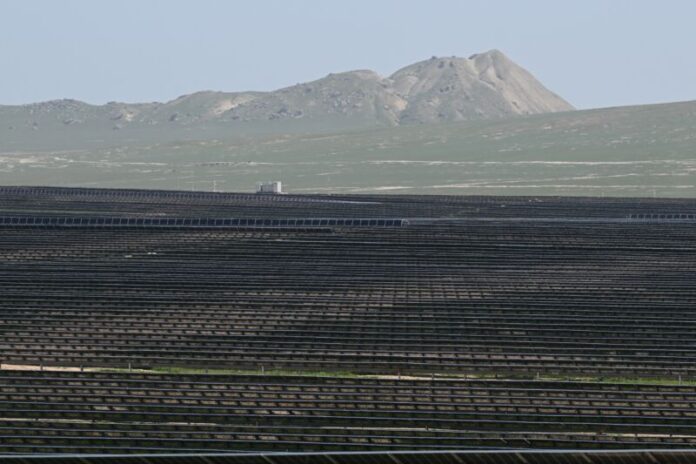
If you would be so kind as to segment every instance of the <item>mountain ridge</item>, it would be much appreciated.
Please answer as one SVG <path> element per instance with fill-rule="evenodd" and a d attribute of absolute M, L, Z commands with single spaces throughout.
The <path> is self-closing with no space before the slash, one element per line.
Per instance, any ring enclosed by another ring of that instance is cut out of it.
<path fill-rule="evenodd" d="M 95 105 L 72 99 L 53 100 L 22 105 L 0 105 L 0 130 L 18 130 L 22 128 L 36 131 L 42 128 L 83 125 L 119 130 L 132 125 L 150 126 L 171 125 L 189 126 L 211 122 L 230 124 L 237 122 L 256 123 L 271 121 L 309 121 L 320 125 L 328 121 L 339 128 L 342 124 L 349 128 L 377 127 L 502 118 L 510 116 L 574 110 L 573 106 L 545 87 L 528 72 L 496 49 L 466 58 L 455 57 L 441 58 L 435 57 L 406 66 L 384 78 L 372 70 L 355 70 L 329 74 L 322 78 L 266 92 L 256 91 L 228 92 L 206 90 L 183 95 L 167 102 L 125 103 L 117 102 Z"/>

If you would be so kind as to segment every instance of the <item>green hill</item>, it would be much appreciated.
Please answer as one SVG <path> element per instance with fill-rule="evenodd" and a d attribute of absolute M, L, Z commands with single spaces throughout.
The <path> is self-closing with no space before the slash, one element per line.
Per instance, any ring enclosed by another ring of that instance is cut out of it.
<path fill-rule="evenodd" d="M 592 195 L 696 197 L 696 101 L 514 117 L 507 119 L 390 127 L 373 130 L 307 133 L 307 127 L 282 134 L 262 130 L 233 133 L 210 121 L 205 131 L 185 132 L 157 141 L 135 133 L 111 145 L 103 141 L 65 140 L 69 148 L 18 150 L 3 144 L 0 155 L 0 184 L 40 184 L 72 186 L 131 187 L 240 191 L 252 190 L 258 180 L 281 179 L 289 192 L 376 192 L 459 194 Z"/>

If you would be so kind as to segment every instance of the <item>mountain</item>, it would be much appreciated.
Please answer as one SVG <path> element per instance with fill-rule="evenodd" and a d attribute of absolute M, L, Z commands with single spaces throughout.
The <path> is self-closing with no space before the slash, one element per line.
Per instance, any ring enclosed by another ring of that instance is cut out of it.
<path fill-rule="evenodd" d="M 118 143 L 122 140 L 157 141 L 204 138 L 212 132 L 236 135 L 267 133 L 310 133 L 398 126 L 403 125 L 478 120 L 573 110 L 569 103 L 547 89 L 530 74 L 499 51 L 494 50 L 466 58 L 433 58 L 406 67 L 385 78 L 372 71 L 362 70 L 331 74 L 321 79 L 269 92 L 219 92 L 205 91 L 183 96 L 169 102 L 132 104 L 112 102 L 99 106 L 72 100 L 59 100 L 19 106 L 0 106 L 0 150 L 32 148 L 37 146 L 72 147 L 78 139 L 83 145 Z"/>
<path fill-rule="evenodd" d="M 394 91 L 408 102 L 400 115 L 400 123 L 427 123 L 443 121 L 460 121 L 501 118 L 513 115 L 524 115 L 568 111 L 574 109 L 569 103 L 547 89 L 528 72 L 510 60 L 501 51 L 493 50 L 483 54 L 473 55 L 469 59 L 457 58 L 435 58 L 409 66 L 398 71 L 390 77 Z"/>

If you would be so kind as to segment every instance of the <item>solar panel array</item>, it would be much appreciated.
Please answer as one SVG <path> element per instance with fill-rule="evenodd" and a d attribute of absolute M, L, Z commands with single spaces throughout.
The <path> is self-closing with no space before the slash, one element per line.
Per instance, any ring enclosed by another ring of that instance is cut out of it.
<path fill-rule="evenodd" d="M 3 371 L 0 380 L 0 453 L 38 452 L 42 453 L 145 452 L 192 452 L 305 451 L 319 449 L 330 451 L 535 448 L 578 449 L 663 449 L 690 448 L 696 446 L 696 386 L 660 386 L 537 381 L 364 379 L 245 375 L 227 376 Z"/>
<path fill-rule="evenodd" d="M 290 196 L 15 188 L 0 188 L 0 375 L 0 453 L 160 452 L 546 448 L 691 448 L 695 443 L 696 353 L 696 224 L 696 200 L 358 196 Z M 130 371 L 155 368 L 198 369 L 201 374 L 143 374 Z M 594 383 L 533 380 L 537 378 L 592 378 Z M 205 369 L 226 369 L 237 374 L 203 376 Z M 610 382 L 611 378 L 642 379 L 625 385 Z M 89 369 L 120 369 L 113 373 L 79 372 Z M 71 367 L 71 373 L 42 370 Z"/>
<path fill-rule="evenodd" d="M 696 262 L 692 224 L 540 224 L 474 223 L 466 225 L 306 229 L 213 230 L 204 228 L 76 228 L 8 227 L 0 229 L 0 267 L 3 361 L 14 364 L 127 368 L 178 367 L 302 370 L 400 374 L 467 373 L 588 375 L 693 378 L 696 293 Z"/>
<path fill-rule="evenodd" d="M 565 218 L 580 217 L 629 218 L 633 215 L 649 215 L 657 218 L 661 215 L 696 217 L 696 206 L 691 199 L 550 197 L 519 197 L 391 195 L 268 195 L 233 193 L 133 190 L 80 189 L 47 187 L 0 187 L 0 212 L 35 216 L 76 214 L 106 216 L 217 218 L 434 218 L 536 217 Z"/>

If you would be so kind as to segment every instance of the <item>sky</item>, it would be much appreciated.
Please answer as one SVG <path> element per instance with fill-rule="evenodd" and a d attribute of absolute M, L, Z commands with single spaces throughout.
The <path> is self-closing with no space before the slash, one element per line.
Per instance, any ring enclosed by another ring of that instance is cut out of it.
<path fill-rule="evenodd" d="M 579 108 L 588 108 L 696 99 L 696 2 L 692 0 L 349 0 L 117 0 L 0 0 L 0 104 L 19 104 L 69 97 L 97 104 L 113 101 L 165 101 L 199 90 L 270 90 L 323 77 L 328 73 L 370 68 L 385 76 L 408 64 L 435 56 L 465 56 L 496 48 L 533 73 L 541 82 Z"/>

